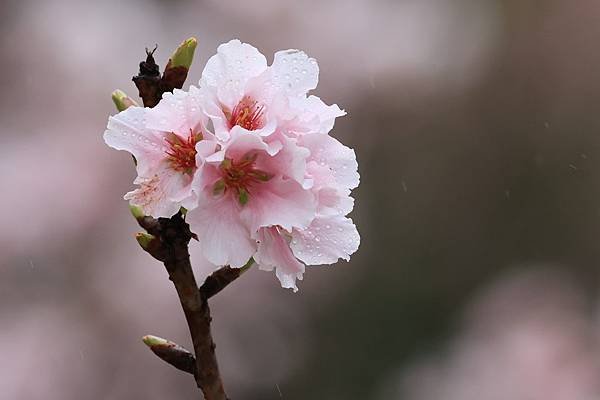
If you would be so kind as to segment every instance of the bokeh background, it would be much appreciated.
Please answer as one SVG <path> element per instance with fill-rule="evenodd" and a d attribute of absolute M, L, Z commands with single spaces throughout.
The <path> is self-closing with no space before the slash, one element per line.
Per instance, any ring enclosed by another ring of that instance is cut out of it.
<path fill-rule="evenodd" d="M 121 196 L 131 188 L 134 172 L 129 155 L 106 148 L 101 139 L 108 115 L 114 112 L 109 93 L 117 87 L 137 95 L 131 80 L 145 49 L 158 43 L 157 60 L 163 66 L 173 47 L 191 34 L 200 40 L 188 84 L 198 81 L 203 65 L 221 43 L 237 37 L 258 47 L 270 60 L 275 50 L 300 47 L 318 60 L 322 71 L 317 95 L 348 110 L 348 116 L 339 120 L 332 134 L 357 151 L 362 179 L 353 216 L 363 237 L 361 247 L 350 263 L 310 268 L 297 294 L 280 288 L 273 273 L 251 271 L 213 300 L 214 331 L 222 372 L 230 396 L 235 399 L 578 400 L 600 400 L 600 324 L 598 282 L 600 254 L 600 2 L 593 0 L 483 0 L 185 1 L 150 1 L 4 0 L 0 9 L 0 189 L 0 400 L 141 399 L 199 399 L 191 378 L 156 359 L 139 340 L 143 334 L 157 334 L 190 347 L 186 326 L 173 289 L 162 266 L 140 250 L 132 235 L 138 230 Z M 198 280 L 210 270 L 193 249 Z"/>

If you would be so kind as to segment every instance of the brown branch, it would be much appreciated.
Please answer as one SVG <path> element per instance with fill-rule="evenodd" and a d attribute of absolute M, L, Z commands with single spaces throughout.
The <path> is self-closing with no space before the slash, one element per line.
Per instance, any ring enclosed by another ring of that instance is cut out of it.
<path fill-rule="evenodd" d="M 211 332 L 211 319 L 208 298 L 217 293 L 243 273 L 242 269 L 235 271 L 224 268 L 214 273 L 202 286 L 205 290 L 199 289 L 194 276 L 189 257 L 188 245 L 191 238 L 198 238 L 191 232 L 180 211 L 171 218 L 154 218 L 142 215 L 139 209 L 132 207 L 132 211 L 138 222 L 147 232 L 138 234 L 136 238 L 140 245 L 151 255 L 164 263 L 170 278 L 174 285 L 181 303 L 192 339 L 195 357 L 181 347 L 171 342 L 163 343 L 152 349 L 159 357 L 180 369 L 193 373 L 198 386 L 202 391 L 206 400 L 227 400 L 220 375 L 215 353 L 215 346 Z M 162 99 L 162 94 L 183 86 L 191 63 L 197 42 L 195 38 L 190 38 L 182 43 L 172 55 L 161 78 L 160 69 L 154 59 L 154 50 L 150 51 L 146 50 L 147 59 L 139 64 L 139 74 L 133 78 L 145 107 L 154 107 Z"/>
<path fill-rule="evenodd" d="M 235 280 L 253 265 L 254 261 L 252 258 L 246 265 L 240 268 L 232 268 L 228 266 L 223 267 L 209 275 L 201 286 L 200 291 L 202 298 L 208 299 L 214 296 Z"/>
<path fill-rule="evenodd" d="M 149 217 L 138 218 L 138 222 L 154 237 L 149 237 L 146 246 L 142 245 L 153 256 L 163 262 L 175 287 L 179 297 L 192 339 L 196 361 L 196 371 L 195 378 L 198 386 L 202 391 L 207 400 L 227 400 L 220 374 L 215 354 L 215 346 L 210 329 L 211 317 L 207 299 L 201 295 L 194 276 L 189 257 L 188 244 L 192 236 L 188 225 L 184 220 L 180 212 L 169 219 L 165 218 L 156 219 Z"/>

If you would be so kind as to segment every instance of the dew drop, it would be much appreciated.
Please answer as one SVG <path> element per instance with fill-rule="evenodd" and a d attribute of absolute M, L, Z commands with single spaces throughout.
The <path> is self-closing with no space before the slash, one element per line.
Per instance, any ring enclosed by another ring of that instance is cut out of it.
<path fill-rule="evenodd" d="M 326 225 L 326 229 L 330 229 L 332 227 L 329 225 L 330 224 Z"/>
<path fill-rule="evenodd" d="M 318 237 L 315 237 L 315 241 L 318 242 L 320 242 L 320 237 L 316 236 Z"/>

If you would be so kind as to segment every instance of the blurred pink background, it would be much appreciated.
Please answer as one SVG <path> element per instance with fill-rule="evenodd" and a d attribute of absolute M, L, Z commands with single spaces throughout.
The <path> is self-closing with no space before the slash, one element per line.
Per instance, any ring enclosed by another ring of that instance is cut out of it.
<path fill-rule="evenodd" d="M 108 117 L 115 112 L 109 95 L 116 87 L 137 96 L 132 80 L 146 48 L 158 43 L 157 60 L 162 67 L 173 48 L 190 35 L 200 42 L 187 84 L 197 83 L 204 64 L 220 44 L 236 37 L 257 46 L 271 61 L 275 50 L 298 47 L 317 59 L 321 70 L 317 95 L 346 109 L 349 115 L 339 121 L 332 135 L 356 149 L 362 179 L 353 216 L 363 237 L 361 247 L 350 263 L 310 268 L 297 294 L 280 288 L 274 274 L 252 270 L 212 301 L 218 355 L 227 391 L 233 399 L 322 399 L 575 400 L 600 398 L 599 332 L 597 303 L 600 256 L 600 51 L 600 3 L 591 0 L 569 1 L 364 0 L 291 2 L 268 0 L 250 2 L 166 0 L 143 1 L 9 0 L 0 9 L 0 46 L 3 94 L 0 98 L 0 206 L 3 211 L 0 238 L 0 399 L 127 399 L 200 398 L 192 379 L 158 360 L 139 340 L 145 333 L 163 336 L 190 348 L 185 322 L 175 293 L 162 265 L 141 251 L 133 238 L 138 229 L 121 196 L 132 187 L 134 172 L 129 155 L 106 148 L 101 138 Z M 210 268 L 192 248 L 198 281 Z"/>

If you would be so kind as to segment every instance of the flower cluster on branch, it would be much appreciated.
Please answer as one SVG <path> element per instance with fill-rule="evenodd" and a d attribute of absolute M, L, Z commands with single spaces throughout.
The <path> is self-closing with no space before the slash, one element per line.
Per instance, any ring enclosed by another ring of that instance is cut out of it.
<path fill-rule="evenodd" d="M 133 106 L 110 118 L 104 138 L 109 147 L 130 152 L 137 161 L 137 188 L 124 196 L 148 216 L 169 218 L 184 208 L 191 231 L 196 234 L 203 254 L 214 265 L 241 268 L 253 257 L 261 269 L 274 270 L 283 287 L 297 290 L 296 279 L 302 279 L 306 265 L 332 264 L 341 258 L 346 260 L 357 250 L 360 238 L 354 223 L 347 215 L 354 207 L 350 192 L 359 182 L 355 152 L 329 135 L 336 118 L 346 114 L 336 105 L 328 105 L 308 92 L 316 88 L 319 70 L 316 61 L 299 50 L 278 51 L 270 67 L 263 55 L 251 45 L 234 40 L 220 46 L 217 53 L 207 62 L 198 86 L 191 86 L 188 91 L 176 89 L 164 93 L 161 100 L 153 108 Z"/>

